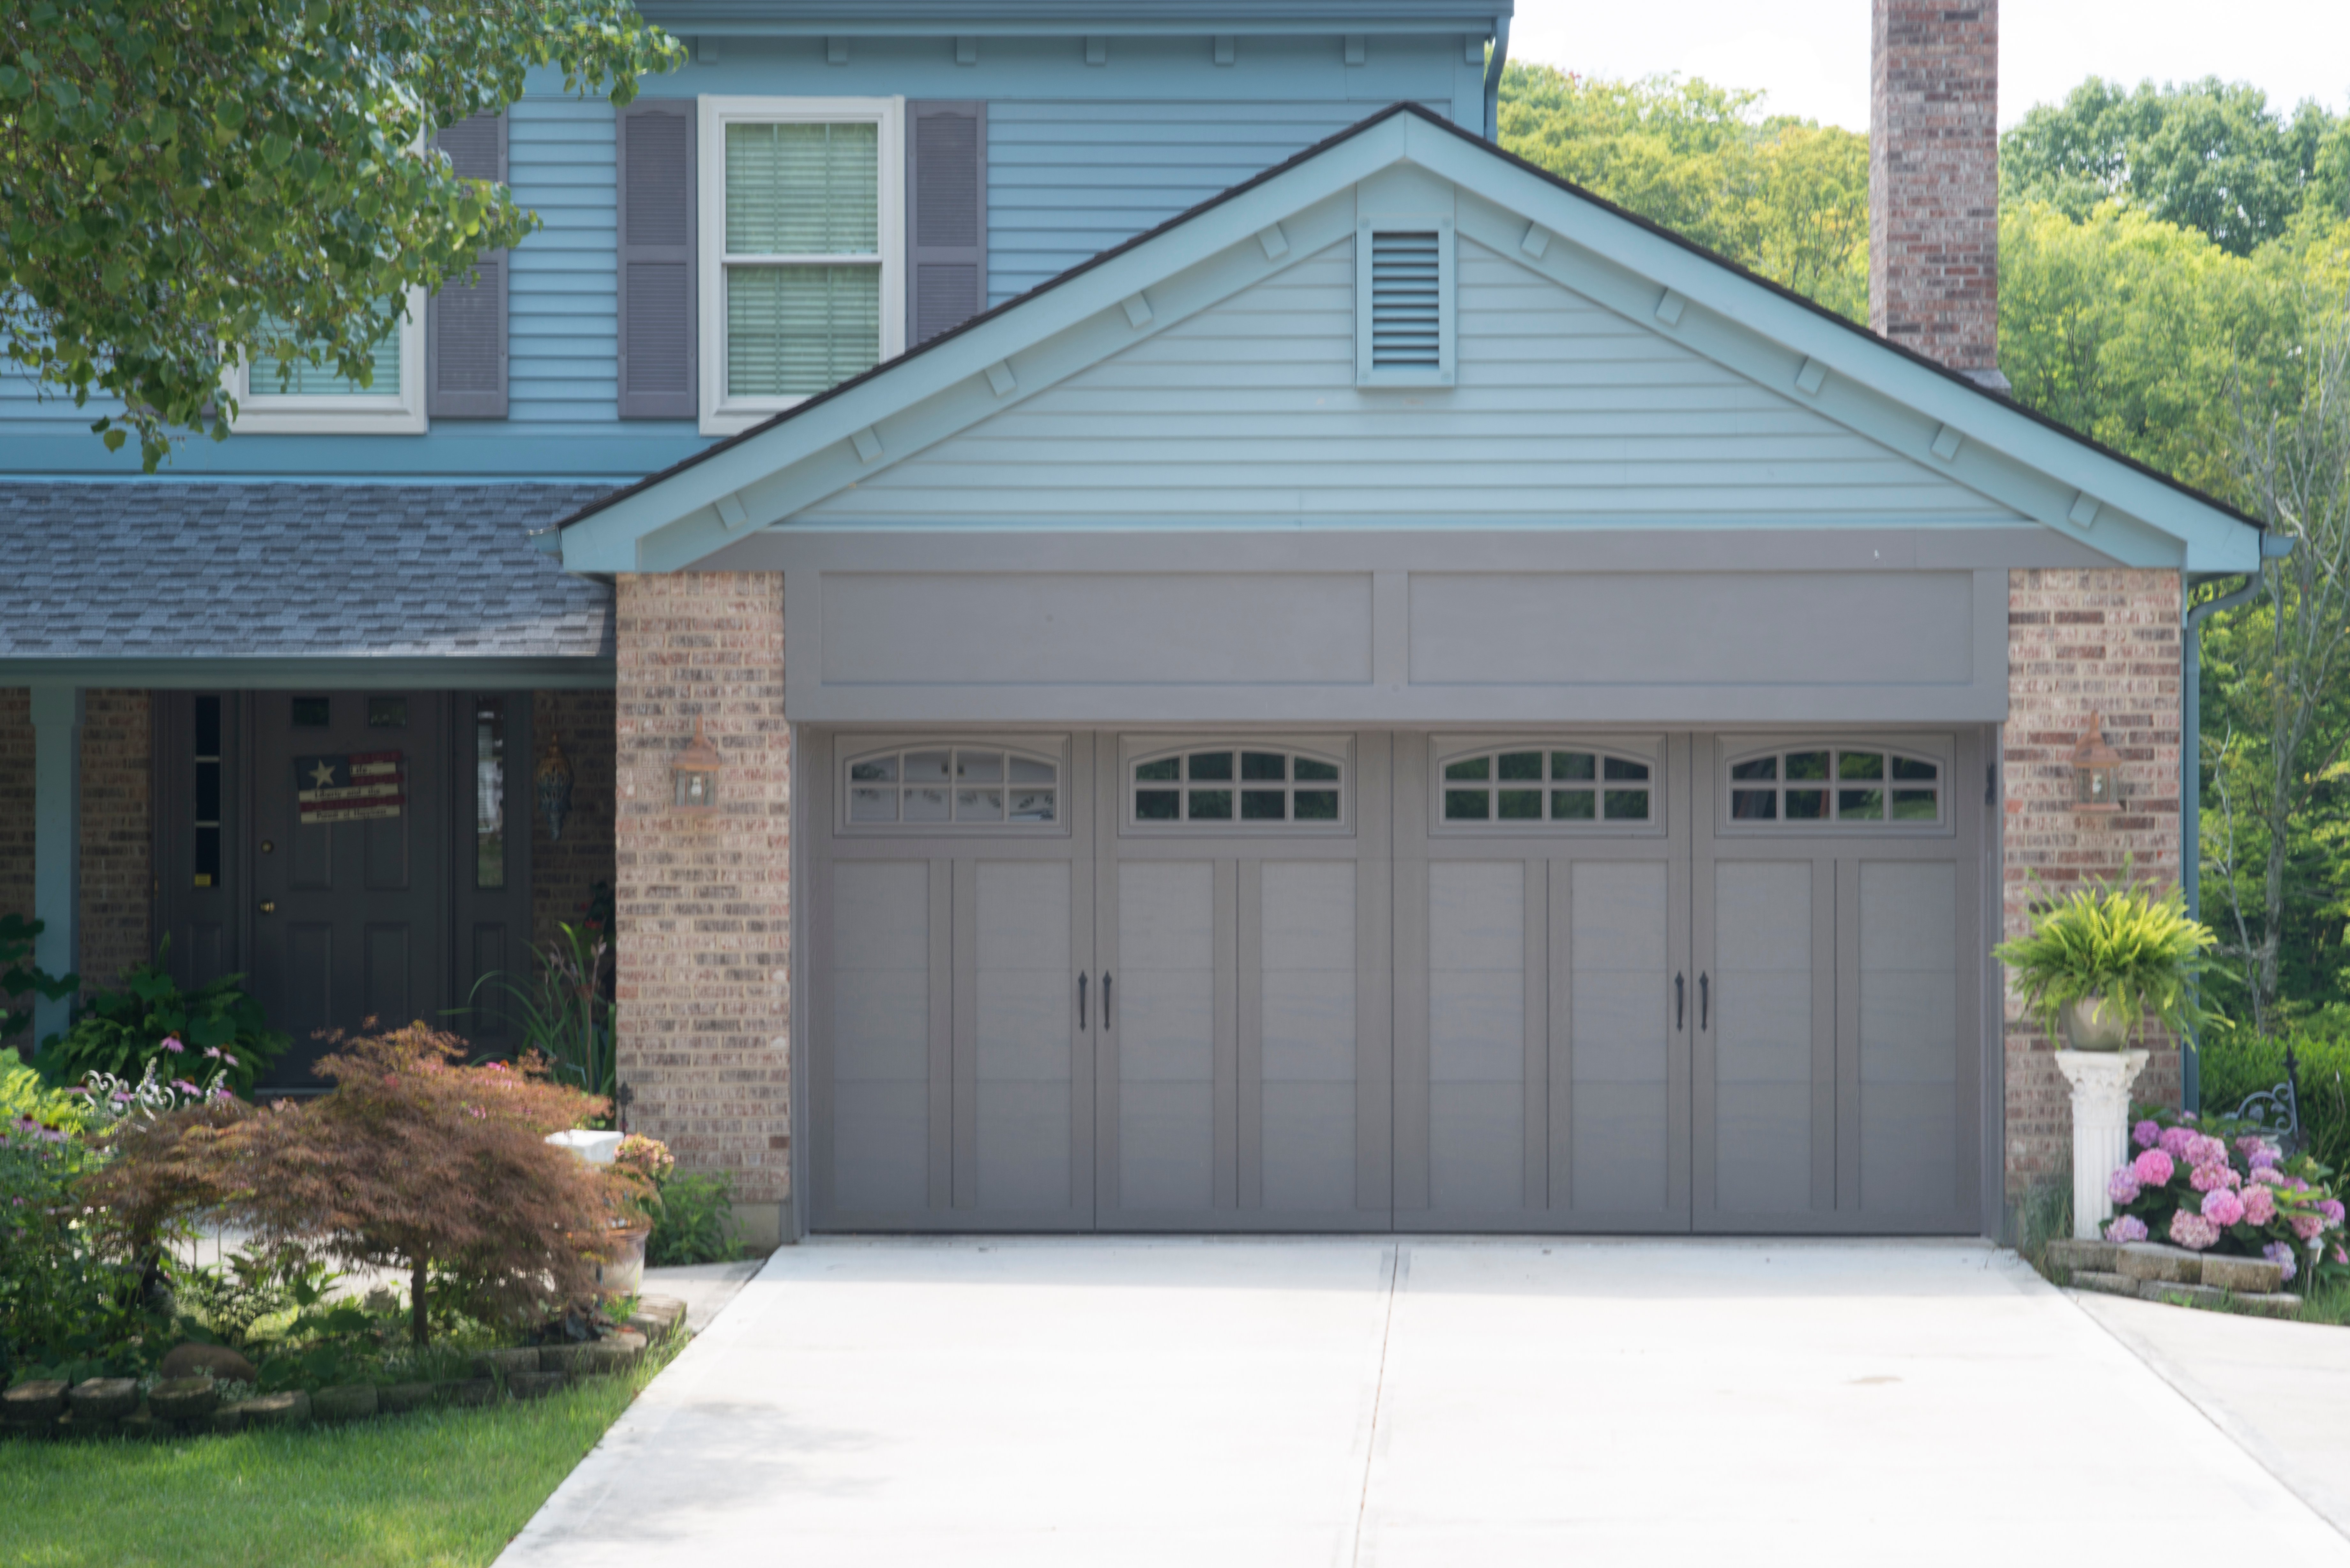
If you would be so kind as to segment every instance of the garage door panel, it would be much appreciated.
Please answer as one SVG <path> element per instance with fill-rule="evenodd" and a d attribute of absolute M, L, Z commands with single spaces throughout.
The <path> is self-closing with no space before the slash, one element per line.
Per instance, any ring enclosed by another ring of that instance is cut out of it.
<path fill-rule="evenodd" d="M 1860 1199 L 1864 1209 L 1891 1214 L 1942 1215 L 1959 1205 L 1956 1093 L 1949 1084 L 1898 1083 L 1864 1084 L 1860 1097 Z"/>
<path fill-rule="evenodd" d="M 1663 1215 L 1669 1202 L 1669 1113 L 1665 1082 L 1642 1084 L 1586 1079 L 1578 1075 L 1574 1089 L 1571 1146 L 1572 1208 L 1580 1214 Z"/>
<path fill-rule="evenodd" d="M 1357 1072 L 1357 978 L 1353 971 L 1278 971 L 1268 968 L 1263 973 L 1261 1012 L 1263 1079 L 1267 1085 L 1286 1082 L 1353 1085 Z"/>
<path fill-rule="evenodd" d="M 1193 1082 L 1138 1082 L 1128 1078 L 1121 1086 L 1118 1123 L 1119 1207 L 1127 1211 L 1208 1213 L 1214 1200 L 1214 1110 L 1212 1084 Z"/>
<path fill-rule="evenodd" d="M 1960 1207 L 1960 1037 L 1961 997 L 1958 971 L 1958 867 L 1954 862 L 1863 860 L 1850 875 L 1857 903 L 1856 958 L 1857 1202 L 1864 1212 L 1924 1215 L 1948 1214 Z"/>
<path fill-rule="evenodd" d="M 1352 973 L 1356 966 L 1357 904 L 1357 867 L 1349 862 L 1268 861 L 1262 866 L 1263 934 L 1262 962 L 1266 972 L 1302 971 Z"/>
<path fill-rule="evenodd" d="M 977 1085 L 975 1108 L 977 1162 L 976 1207 L 985 1210 L 1051 1210 L 1067 1208 L 1072 1200 L 1070 1090 L 1065 1077 L 1056 1081 L 990 1080 Z"/>
<path fill-rule="evenodd" d="M 1430 1088 L 1430 1181 L 1431 1208 L 1459 1213 L 1494 1213 L 1520 1210 L 1523 1205 L 1523 1089 L 1517 1082 L 1436 1082 Z"/>
<path fill-rule="evenodd" d="M 1664 1085 L 1669 1071 L 1667 1006 L 1670 981 L 1662 971 L 1588 973 L 1578 966 L 1572 974 L 1573 992 L 1569 1010 L 1572 1038 L 1572 1077 L 1576 1085 L 1595 1083 Z"/>
<path fill-rule="evenodd" d="M 1812 1089 L 1807 1075 L 1801 1082 L 1746 1083 L 1734 1096 L 1725 1096 L 1719 1119 L 1715 1171 L 1715 1200 L 1721 1210 L 1735 1214 L 1799 1214 L 1813 1206 L 1813 1151 L 1811 1137 Z"/>
<path fill-rule="evenodd" d="M 1582 860 L 1572 866 L 1571 941 L 1575 976 L 1610 972 L 1656 975 L 1667 969 L 1669 950 L 1668 865 L 1663 861 L 1614 862 Z"/>
<path fill-rule="evenodd" d="M 1272 1212 L 1342 1211 L 1357 1209 L 1357 1092 L 1350 1075 L 1345 1081 L 1266 1082 L 1262 1092 L 1263 1121 L 1262 1193 L 1263 1209 Z"/>

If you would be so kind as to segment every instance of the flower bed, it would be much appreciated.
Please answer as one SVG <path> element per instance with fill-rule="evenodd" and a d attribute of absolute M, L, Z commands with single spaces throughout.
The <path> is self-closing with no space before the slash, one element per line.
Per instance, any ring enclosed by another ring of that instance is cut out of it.
<path fill-rule="evenodd" d="M 2108 1178 L 2108 1193 L 2118 1211 L 2106 1228 L 2106 1240 L 2121 1243 L 2163 1241 L 2193 1254 L 2213 1252 L 2262 1258 L 2276 1265 L 2283 1281 L 2350 1266 L 2340 1234 L 2346 1210 L 2329 1183 L 2333 1173 L 2304 1154 L 2287 1158 L 2274 1141 L 2257 1132 L 2233 1132 L 2219 1123 L 2208 1131 L 2190 1116 L 2165 1112 L 2137 1121 L 2131 1138 L 2138 1152 Z"/>

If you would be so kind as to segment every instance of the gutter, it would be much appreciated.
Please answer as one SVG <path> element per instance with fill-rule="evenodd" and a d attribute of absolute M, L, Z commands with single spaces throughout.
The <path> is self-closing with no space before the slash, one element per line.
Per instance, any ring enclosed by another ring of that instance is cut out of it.
<path fill-rule="evenodd" d="M 2255 573 L 2241 587 L 2220 597 L 2189 608 L 2183 618 L 2183 714 L 2181 765 L 2181 879 L 2187 912 L 2190 919 L 2199 919 L 2200 728 L 2200 628 L 2213 615 L 2248 603 L 2268 587 L 2264 573 Z M 2200 1111 L 2199 1053 L 2191 1048 L 2182 1055 L 2182 1109 Z M 2260 543 L 2262 561 L 2282 560 L 2291 556 L 2295 541 L 2264 533 Z"/>
<path fill-rule="evenodd" d="M 1498 145 L 1498 98 L 1509 47 L 1511 16 L 1505 14 L 1495 18 L 1493 37 L 1483 82 L 1483 135 L 1485 140 Z"/>

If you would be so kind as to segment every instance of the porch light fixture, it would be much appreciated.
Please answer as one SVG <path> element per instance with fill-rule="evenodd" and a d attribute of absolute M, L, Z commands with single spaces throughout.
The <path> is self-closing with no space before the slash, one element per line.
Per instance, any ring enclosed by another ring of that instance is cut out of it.
<path fill-rule="evenodd" d="M 723 761 L 718 752 L 704 739 L 701 717 L 696 716 L 693 740 L 677 755 L 672 764 L 674 806 L 690 811 L 706 812 L 715 808 L 718 777 Z"/>
<path fill-rule="evenodd" d="M 2120 807 L 2119 769 L 2123 759 L 2103 735 L 2100 715 L 2093 711 L 2086 728 L 2074 750 L 2072 759 L 2076 810 L 2087 812 L 2116 812 Z"/>
<path fill-rule="evenodd" d="M 534 774 L 535 794 L 551 841 L 559 842 L 562 827 L 570 806 L 574 778 L 572 766 L 560 749 L 558 734 L 550 730 L 546 750 L 538 760 Z"/>

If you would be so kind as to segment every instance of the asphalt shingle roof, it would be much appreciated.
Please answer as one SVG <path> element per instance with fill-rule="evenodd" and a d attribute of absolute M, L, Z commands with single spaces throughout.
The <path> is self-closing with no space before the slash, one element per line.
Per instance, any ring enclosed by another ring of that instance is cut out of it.
<path fill-rule="evenodd" d="M 608 585 L 568 575 L 526 537 L 596 499 L 608 485 L 532 483 L 332 484 L 296 483 L 199 483 L 154 482 L 0 483 L 0 659 L 253 658 L 298 657 L 611 658 L 616 650 L 612 596 Z"/>

